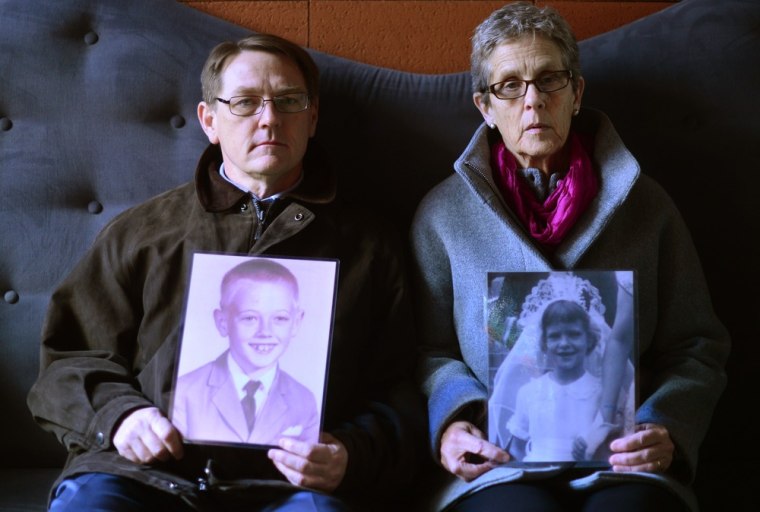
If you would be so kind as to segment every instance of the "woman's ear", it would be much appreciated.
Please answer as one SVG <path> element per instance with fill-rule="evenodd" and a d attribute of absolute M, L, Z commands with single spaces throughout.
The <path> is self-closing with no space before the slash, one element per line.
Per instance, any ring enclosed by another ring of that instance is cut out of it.
<path fill-rule="evenodd" d="M 488 99 L 487 95 L 481 92 L 477 92 L 473 94 L 473 100 L 475 105 L 481 113 L 487 125 L 492 126 L 494 125 L 493 119 L 490 113 L 491 105 Z"/>
<path fill-rule="evenodd" d="M 574 99 L 573 110 L 578 111 L 581 106 L 583 93 L 585 88 L 585 80 L 581 75 L 578 79 L 577 86 L 574 95 Z"/>

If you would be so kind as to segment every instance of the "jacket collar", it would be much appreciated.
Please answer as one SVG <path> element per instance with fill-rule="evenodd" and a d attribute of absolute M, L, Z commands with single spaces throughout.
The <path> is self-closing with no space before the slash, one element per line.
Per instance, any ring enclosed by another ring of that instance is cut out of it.
<path fill-rule="evenodd" d="M 224 212 L 237 206 L 242 202 L 247 200 L 250 195 L 227 181 L 220 175 L 219 170 L 223 158 L 218 144 L 210 144 L 200 158 L 195 175 L 196 194 L 203 208 L 209 212 Z M 310 140 L 304 160 L 304 176 L 300 184 L 294 189 L 285 194 L 284 197 L 306 203 L 325 204 L 332 202 L 336 198 L 337 182 L 335 174 L 327 165 L 321 149 Z"/>
<path fill-rule="evenodd" d="M 524 247 L 535 255 L 545 259 L 553 265 L 571 269 L 588 249 L 626 199 L 639 176 L 640 170 L 638 163 L 625 146 L 606 115 L 594 109 L 582 108 L 581 115 L 573 119 L 573 128 L 581 132 L 594 134 L 594 151 L 593 160 L 600 177 L 600 190 L 594 200 L 568 236 L 555 250 L 552 256 L 547 255 L 529 236 L 522 225 L 506 205 L 497 189 L 493 179 L 490 161 L 490 146 L 498 132 L 488 129 L 484 122 L 476 131 L 469 144 L 455 164 L 455 170 L 465 181 L 473 192 L 505 222 L 521 236 L 526 243 Z"/>

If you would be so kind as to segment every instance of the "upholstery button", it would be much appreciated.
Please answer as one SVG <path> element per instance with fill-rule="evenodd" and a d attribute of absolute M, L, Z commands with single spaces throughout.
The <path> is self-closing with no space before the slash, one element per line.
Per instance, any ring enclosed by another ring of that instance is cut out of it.
<path fill-rule="evenodd" d="M 175 115 L 170 118 L 170 123 L 173 128 L 178 129 L 184 127 L 186 122 L 184 117 L 180 115 Z"/>
<path fill-rule="evenodd" d="M 19 300 L 19 296 L 17 292 L 13 290 L 9 290 L 4 293 L 4 299 L 7 303 L 12 304 L 16 304 Z"/>
<path fill-rule="evenodd" d="M 105 443 L 105 437 L 103 433 L 102 432 L 98 432 L 96 435 L 96 443 L 101 446 L 103 446 Z"/>
<path fill-rule="evenodd" d="M 91 31 L 84 35 L 84 42 L 88 45 L 93 45 L 97 43 L 99 38 L 97 34 Z"/>
<path fill-rule="evenodd" d="M 5 131 L 9 131 L 12 127 L 12 122 L 9 118 L 5 117 L 1 118 L 0 119 L 0 130 Z"/>
<path fill-rule="evenodd" d="M 97 201 L 94 200 L 89 202 L 87 208 L 89 213 L 94 214 L 99 214 L 103 211 L 103 207 L 102 204 Z"/>
<path fill-rule="evenodd" d="M 303 213 L 301 212 L 295 213 L 294 220 L 299 221 L 301 221 L 304 217 Z"/>

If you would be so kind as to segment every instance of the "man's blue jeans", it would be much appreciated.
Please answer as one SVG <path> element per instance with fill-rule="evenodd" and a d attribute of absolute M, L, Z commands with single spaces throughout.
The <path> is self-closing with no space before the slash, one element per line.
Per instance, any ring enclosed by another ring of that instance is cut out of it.
<path fill-rule="evenodd" d="M 180 499 L 174 496 L 130 479 L 103 473 L 86 473 L 64 481 L 59 486 L 51 503 L 50 512 L 189 512 L 195 510 Z M 240 507 L 227 504 L 214 504 L 212 510 L 230 512 L 319 512 L 349 512 L 349 508 L 337 499 L 320 493 L 305 491 L 299 491 L 269 503 L 254 503 Z"/>

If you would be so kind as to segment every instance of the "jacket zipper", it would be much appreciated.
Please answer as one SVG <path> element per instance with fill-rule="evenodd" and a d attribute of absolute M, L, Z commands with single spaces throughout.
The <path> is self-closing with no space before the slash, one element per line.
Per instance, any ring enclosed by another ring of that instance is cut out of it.
<path fill-rule="evenodd" d="M 263 206 L 261 202 L 254 198 L 252 198 L 252 202 L 255 210 L 257 221 L 256 227 L 254 231 L 253 240 L 254 243 L 258 241 L 264 231 L 266 214 L 267 212 Z"/>

